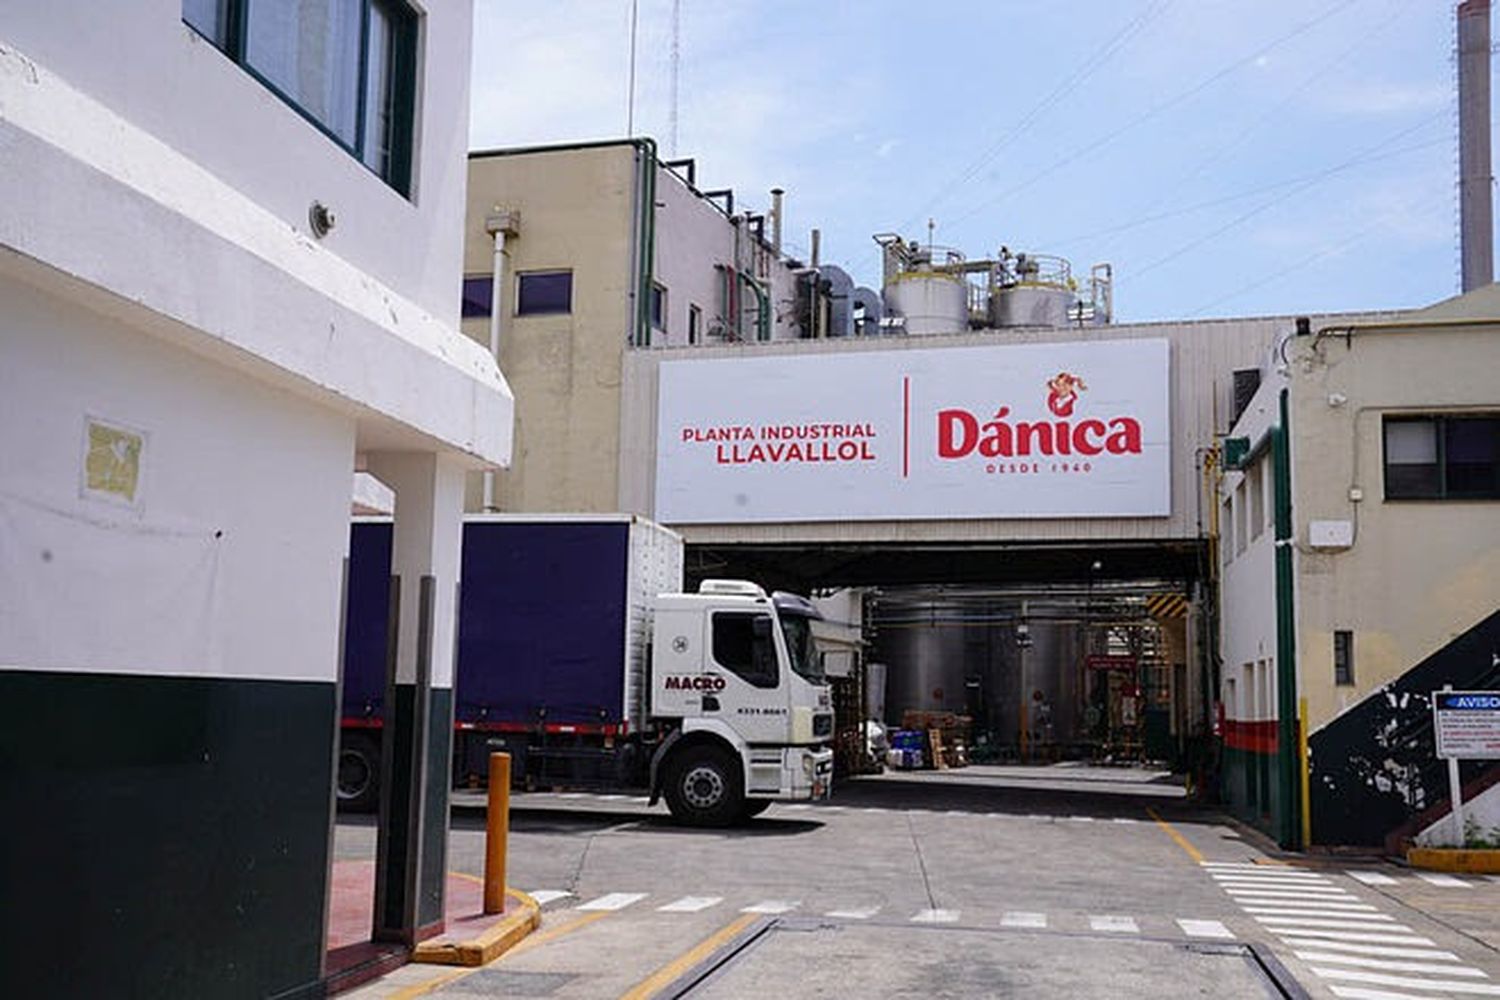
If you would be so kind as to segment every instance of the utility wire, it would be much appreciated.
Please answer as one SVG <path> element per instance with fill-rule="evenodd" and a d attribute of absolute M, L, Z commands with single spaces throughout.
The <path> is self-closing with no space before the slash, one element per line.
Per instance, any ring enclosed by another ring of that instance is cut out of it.
<path fill-rule="evenodd" d="M 1319 15 L 1278 36 L 1270 42 L 1248 53 L 1162 103 L 1150 108 L 1111 131 L 1061 157 L 1022 182 L 981 203 L 951 223 L 956 225 L 968 220 L 1106 145 L 1140 125 L 1185 102 L 1255 60 L 1308 31 L 1354 4 L 1357 0 L 1344 0 Z"/>
<path fill-rule="evenodd" d="M 1281 117 L 1282 112 L 1317 82 L 1337 68 L 1361 48 L 1387 29 L 1401 17 L 1416 8 L 1398 3 L 1388 17 L 1377 23 L 1332 59 L 1322 62 L 1293 89 L 1246 128 L 1237 130 L 1232 138 L 1212 151 L 1150 203 L 1145 212 L 1149 213 L 1172 201 L 1185 185 L 1198 178 L 1211 166 L 1233 150 L 1241 146 L 1266 124 Z M 1095 259 L 1110 259 L 1112 247 L 1106 247 L 1104 252 L 1097 255 Z"/>
<path fill-rule="evenodd" d="M 1202 201 L 1178 208 L 1145 215 L 1102 229 L 1057 240 L 1056 245 L 1067 246 L 1102 237 L 1113 235 L 1153 223 L 1194 213 L 1306 182 L 1320 180 L 1344 171 L 1390 159 L 1451 142 L 1447 136 L 1436 139 L 1427 140 L 1383 153 L 1343 163 L 1311 173 L 1276 181 L 1232 194 Z M 1107 259 L 1107 255 L 1098 255 L 1095 259 Z"/>
<path fill-rule="evenodd" d="M 1172 0 L 1155 1 L 1095 50 L 1072 72 L 988 147 L 959 174 L 941 186 L 938 191 L 897 230 L 903 232 L 929 214 L 930 210 L 979 173 L 1055 105 L 1060 102 L 1104 65 L 1168 6 Z"/>
<path fill-rule="evenodd" d="M 1269 273 L 1231 292 L 1209 301 L 1187 314 L 1189 318 L 1198 316 L 1226 302 L 1278 280 L 1289 274 L 1303 269 L 1324 258 L 1341 252 L 1373 231 L 1389 225 L 1393 216 L 1436 201 L 1429 192 L 1428 197 L 1416 199 L 1396 210 L 1391 211 L 1337 243 L 1314 252 L 1289 265 Z M 1445 190 L 1442 194 L 1444 201 L 1449 197 Z"/>
<path fill-rule="evenodd" d="M 1357 163 L 1376 151 L 1446 117 L 1447 112 L 1440 112 L 1401 130 L 1355 156 L 1296 185 L 1284 193 L 1266 201 L 1213 230 L 1184 244 L 1172 252 L 1149 263 L 1137 271 L 1130 272 L 1131 277 L 1136 279 L 1180 258 L 1194 249 L 1253 218 L 1270 208 L 1302 192 L 1323 178 Z"/>

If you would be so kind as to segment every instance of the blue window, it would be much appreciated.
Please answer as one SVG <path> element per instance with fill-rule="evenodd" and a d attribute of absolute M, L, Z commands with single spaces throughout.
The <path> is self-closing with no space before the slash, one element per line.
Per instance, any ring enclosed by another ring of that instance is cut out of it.
<path fill-rule="evenodd" d="M 401 193 L 410 194 L 416 76 L 417 15 L 400 0 L 183 0 L 182 20 Z"/>
<path fill-rule="evenodd" d="M 572 271 L 568 270 L 551 270 L 547 271 L 521 272 L 518 277 L 518 286 L 516 315 L 566 314 L 571 312 Z"/>
<path fill-rule="evenodd" d="M 493 282 L 491 274 L 467 276 L 463 279 L 461 316 L 465 318 L 490 316 L 493 308 Z"/>

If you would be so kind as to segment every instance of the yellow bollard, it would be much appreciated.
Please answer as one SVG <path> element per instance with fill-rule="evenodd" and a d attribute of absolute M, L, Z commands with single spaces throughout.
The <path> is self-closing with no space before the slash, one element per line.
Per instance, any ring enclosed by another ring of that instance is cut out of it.
<path fill-rule="evenodd" d="M 485 867 L 484 872 L 484 914 L 502 913 L 505 909 L 508 826 L 511 776 L 511 759 L 507 752 L 493 752 L 489 761 Z"/>

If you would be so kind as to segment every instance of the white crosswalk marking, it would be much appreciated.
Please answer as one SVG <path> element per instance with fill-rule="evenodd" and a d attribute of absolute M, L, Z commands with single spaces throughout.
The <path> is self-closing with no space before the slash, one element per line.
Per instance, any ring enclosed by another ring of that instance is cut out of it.
<path fill-rule="evenodd" d="M 534 890 L 526 893 L 539 904 L 544 906 L 552 902 L 572 896 L 571 892 L 560 890 Z"/>
<path fill-rule="evenodd" d="M 789 810 L 799 811 L 808 810 L 813 807 L 806 803 L 793 803 L 783 807 Z"/>
<path fill-rule="evenodd" d="M 1284 942 L 1288 947 L 1316 949 L 1325 951 L 1334 950 L 1359 954 L 1398 958 L 1424 959 L 1456 962 L 1460 961 L 1459 957 L 1451 952 L 1427 948 L 1399 947 L 1297 937 L 1285 937 Z"/>
<path fill-rule="evenodd" d="M 1473 978 L 1488 978 L 1483 971 L 1468 966 L 1439 963 L 1380 959 L 1319 951 L 1294 950 L 1294 956 L 1308 962 L 1326 962 L 1371 969 L 1398 972 L 1434 973 Z"/>
<path fill-rule="evenodd" d="M 680 912 L 687 913 L 698 912 L 722 902 L 723 897 L 713 896 L 687 896 L 657 908 L 659 912 Z"/>
<path fill-rule="evenodd" d="M 627 796 L 620 794 L 600 794 L 595 797 L 602 801 L 623 801 L 627 799 Z"/>
<path fill-rule="evenodd" d="M 568 793 L 559 793 L 558 797 L 562 799 L 574 800 L 586 797 L 585 793 L 570 792 Z"/>
<path fill-rule="evenodd" d="M 585 911 L 614 911 L 622 909 L 642 900 L 649 894 L 645 893 L 620 893 L 610 893 L 580 905 L 577 909 Z"/>
<path fill-rule="evenodd" d="M 1321 873 L 1294 869 L 1280 869 L 1261 866 L 1252 869 L 1210 869 L 1209 874 L 1217 880 L 1228 879 L 1273 879 L 1295 881 L 1326 881 L 1327 877 Z"/>
<path fill-rule="evenodd" d="M 1426 995 L 1401 992 L 1395 992 L 1359 987 L 1342 986 L 1335 984 L 1329 984 L 1330 989 L 1336 997 L 1352 1000 L 1426 1000 Z"/>
<path fill-rule="evenodd" d="M 1375 985 L 1414 988 L 1433 991 L 1493 996 L 1500 996 L 1500 985 L 1453 980 L 1422 979 L 1349 969 L 1327 967 L 1314 965 L 1311 971 L 1323 978 Z"/>
<path fill-rule="evenodd" d="M 1329 912 L 1325 911 L 1285 910 L 1264 911 L 1246 909 L 1250 913 L 1260 913 L 1255 919 L 1265 922 L 1292 923 L 1299 922 L 1296 918 L 1313 918 L 1320 922 L 1314 926 L 1338 926 L 1338 924 L 1325 924 L 1320 921 L 1331 919 L 1338 921 L 1362 923 L 1393 923 L 1395 918 L 1378 911 L 1367 912 L 1349 911 Z"/>
<path fill-rule="evenodd" d="M 1293 916 L 1329 916 L 1373 914 L 1380 912 L 1374 907 L 1362 904 L 1284 903 L 1266 903 L 1262 904 L 1247 904 L 1242 907 L 1246 913 L 1255 914 Z"/>
<path fill-rule="evenodd" d="M 1452 875 L 1436 873 L 1416 872 L 1419 878 L 1435 886 L 1446 887 L 1472 888 L 1471 884 Z"/>
<path fill-rule="evenodd" d="M 741 909 L 741 913 L 748 913 L 768 915 L 773 915 L 785 913 L 795 909 L 800 905 L 800 901 L 769 899 Z"/>
<path fill-rule="evenodd" d="M 1380 944 L 1430 946 L 1434 946 L 1435 942 L 1428 938 L 1413 934 L 1371 933 L 1364 931 L 1350 931 L 1298 927 L 1294 928 L 1268 928 L 1282 938 L 1324 938 L 1333 940 Z"/>
<path fill-rule="evenodd" d="M 1345 874 L 1365 884 L 1375 886 L 1397 884 L 1398 880 L 1380 872 L 1357 870 L 1348 870 Z"/>
<path fill-rule="evenodd" d="M 1221 922 L 1216 920 L 1194 919 L 1184 919 L 1180 918 L 1176 921 L 1188 937 L 1224 939 L 1234 939 L 1235 935 Z"/>
<path fill-rule="evenodd" d="M 854 908 L 828 911 L 825 916 L 835 919 L 864 920 L 868 919 L 878 913 L 881 908 L 879 905 L 860 908 Z"/>
<path fill-rule="evenodd" d="M 1089 919 L 1091 929 L 1095 931 L 1114 933 L 1139 933 L 1139 928 L 1135 920 L 1129 916 L 1109 915 L 1091 915 Z"/>
<path fill-rule="evenodd" d="M 1129 817 L 1115 817 L 1112 822 L 1123 824 L 1133 824 L 1138 822 L 1137 819 Z"/>
<path fill-rule="evenodd" d="M 1042 929 L 1047 927 L 1047 917 L 1045 913 L 1018 911 L 1010 911 L 1003 914 L 1001 920 L 1001 927 Z"/>
<path fill-rule="evenodd" d="M 1090 816 L 1076 815 L 1072 815 L 1067 817 L 1070 821 L 1081 822 L 1094 822 L 1094 817 Z"/>
<path fill-rule="evenodd" d="M 1398 931 L 1411 933 L 1411 928 L 1393 922 L 1394 918 L 1377 913 L 1385 922 L 1374 922 L 1367 917 L 1363 919 L 1356 919 L 1352 917 L 1342 917 L 1338 919 L 1295 917 L 1277 917 L 1255 916 L 1255 920 L 1274 929 L 1309 927 L 1344 929 L 1367 929 L 1382 932 Z"/>
<path fill-rule="evenodd" d="M 1224 885 L 1224 889 L 1228 894 L 1236 896 L 1249 895 L 1271 895 L 1287 897 L 1326 898 L 1356 898 L 1345 890 L 1334 887 L 1316 887 L 1316 886 L 1293 888 L 1268 887 L 1256 885 Z"/>
<path fill-rule="evenodd" d="M 911 918 L 912 923 L 953 923 L 959 920 L 959 911 L 943 909 L 925 909 L 920 911 Z"/>

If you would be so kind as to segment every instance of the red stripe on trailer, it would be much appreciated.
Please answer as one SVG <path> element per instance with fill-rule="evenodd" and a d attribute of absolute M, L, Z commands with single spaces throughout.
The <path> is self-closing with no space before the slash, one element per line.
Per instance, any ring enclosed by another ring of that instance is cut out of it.
<path fill-rule="evenodd" d="M 341 727 L 351 729 L 379 729 L 383 727 L 383 719 L 379 717 L 365 717 L 363 718 L 345 718 L 341 719 Z"/>
<path fill-rule="evenodd" d="M 511 722 L 490 723 L 484 722 L 455 722 L 455 729 L 463 731 L 471 731 L 513 733 L 532 733 L 536 732 L 573 735 L 579 734 L 613 736 L 625 735 L 626 728 L 624 724 L 550 723 L 539 725 Z"/>

